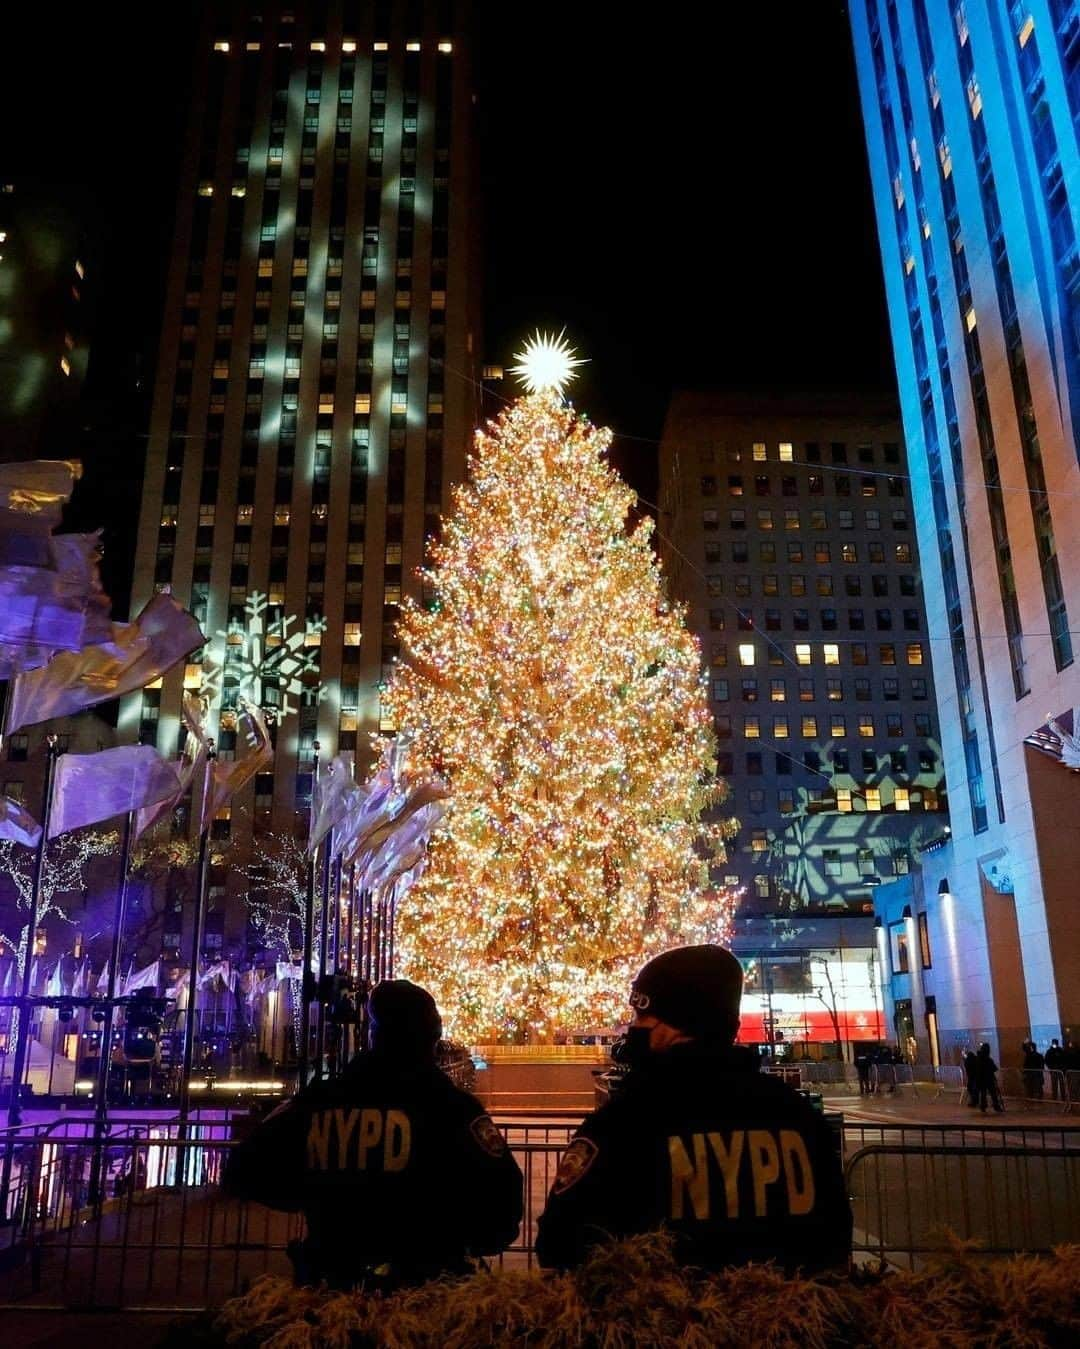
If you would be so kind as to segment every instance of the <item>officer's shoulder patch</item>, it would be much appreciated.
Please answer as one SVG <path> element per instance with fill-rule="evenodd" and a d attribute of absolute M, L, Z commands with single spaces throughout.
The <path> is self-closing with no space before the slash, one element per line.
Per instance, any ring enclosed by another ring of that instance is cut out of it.
<path fill-rule="evenodd" d="M 480 1148 L 491 1156 L 502 1157 L 507 1151 L 507 1145 L 503 1136 L 489 1115 L 481 1114 L 470 1123 L 470 1132 Z"/>
<path fill-rule="evenodd" d="M 562 1194 L 571 1188 L 585 1176 L 599 1153 L 599 1148 L 592 1139 L 585 1137 L 578 1137 L 570 1145 L 561 1158 L 552 1189 L 553 1194 Z"/>

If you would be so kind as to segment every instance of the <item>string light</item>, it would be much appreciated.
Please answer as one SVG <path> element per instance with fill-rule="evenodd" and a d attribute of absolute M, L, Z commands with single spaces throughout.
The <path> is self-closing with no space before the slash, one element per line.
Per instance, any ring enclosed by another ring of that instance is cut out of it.
<path fill-rule="evenodd" d="M 399 631 L 404 659 L 395 666 L 384 701 L 394 725 L 411 733 L 406 771 L 448 780 L 453 804 L 431 847 L 430 866 L 397 914 L 400 969 L 436 994 L 450 1033 L 464 1039 L 546 1040 L 562 1029 L 613 1024 L 625 1018 L 628 981 L 644 959 L 675 944 L 726 937 L 733 896 L 709 889 L 709 864 L 720 861 L 734 822 L 709 819 L 727 791 L 715 777 L 715 740 L 697 640 L 686 630 L 683 609 L 668 602 L 650 543 L 651 519 L 626 528 L 635 495 L 605 461 L 611 433 L 593 428 L 550 387 L 519 400 L 476 437 L 475 451 L 425 578 L 426 606 L 406 602 Z"/>

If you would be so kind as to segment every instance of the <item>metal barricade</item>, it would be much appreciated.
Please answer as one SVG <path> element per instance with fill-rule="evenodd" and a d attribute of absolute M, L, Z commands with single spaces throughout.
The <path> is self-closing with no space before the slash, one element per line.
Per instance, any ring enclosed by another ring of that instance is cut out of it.
<path fill-rule="evenodd" d="M 232 1141 L 228 1122 L 147 1119 L 123 1121 L 103 1139 L 94 1139 L 92 1121 L 67 1121 L 48 1131 L 27 1132 L 12 1141 L 11 1222 L 0 1230 L 0 1307 L 117 1308 L 128 1310 L 200 1310 L 241 1292 L 261 1273 L 291 1274 L 286 1245 L 303 1233 L 303 1218 L 228 1199 L 218 1185 Z M 857 1251 L 913 1264 L 932 1246 L 937 1225 L 984 1239 L 988 1250 L 1044 1249 L 1047 1243 L 1080 1239 L 1080 1127 L 1009 1124 L 910 1126 L 863 1123 L 843 1126 L 843 1150 L 854 1203 Z M 581 1117 L 568 1116 L 540 1123 L 522 1117 L 501 1119 L 498 1123 L 525 1176 L 525 1210 L 521 1232 L 498 1263 L 520 1268 L 533 1263 L 537 1223 L 558 1165 Z"/>
<path fill-rule="evenodd" d="M 1049 1250 L 1059 1244 L 1080 1241 L 1080 1150 L 1060 1147 L 1030 1151 L 1004 1145 L 963 1146 L 874 1143 L 855 1151 L 846 1162 L 845 1173 L 854 1211 L 854 1252 L 916 1269 L 922 1256 L 943 1246 L 947 1235 L 976 1241 L 982 1253 L 993 1254 Z"/>

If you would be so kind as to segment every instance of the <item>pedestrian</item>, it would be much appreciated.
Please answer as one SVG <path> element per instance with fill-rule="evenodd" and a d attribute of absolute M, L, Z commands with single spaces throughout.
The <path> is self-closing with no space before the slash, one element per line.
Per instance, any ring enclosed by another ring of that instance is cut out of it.
<path fill-rule="evenodd" d="M 970 1047 L 964 1056 L 963 1064 L 964 1068 L 966 1092 L 967 1097 L 966 1104 L 973 1108 L 978 1107 L 978 1059 L 974 1050 Z"/>
<path fill-rule="evenodd" d="M 356 1056 L 335 1079 L 310 1084 L 231 1151 L 223 1182 L 228 1193 L 278 1209 L 305 1213 L 307 1239 L 293 1251 L 297 1282 L 387 1289 L 469 1269 L 469 1256 L 494 1255 L 506 1247 L 518 1232 L 523 1210 L 523 1177 L 499 1130 L 476 1099 L 454 1085 L 435 1063 L 442 1027 L 435 1001 L 426 991 L 404 979 L 378 983 L 368 999 L 371 1051 Z"/>
<path fill-rule="evenodd" d="M 869 1051 L 864 1047 L 856 1051 L 855 1062 L 859 1083 L 860 1095 L 871 1095 L 871 1059 Z"/>
<path fill-rule="evenodd" d="M 1045 1062 L 1044 1057 L 1038 1050 L 1034 1041 L 1030 1041 L 1026 1046 L 1022 1066 L 1022 1072 L 1025 1089 L 1025 1093 L 1029 1099 L 1042 1100 L 1044 1093 L 1044 1070 Z"/>
<path fill-rule="evenodd" d="M 991 1056 L 989 1043 L 984 1042 L 980 1045 L 976 1058 L 975 1077 L 979 1107 L 983 1113 L 987 1113 L 987 1103 L 989 1099 L 995 1111 L 1001 1113 L 1004 1109 L 997 1082 L 997 1065 Z"/>
<path fill-rule="evenodd" d="M 625 1041 L 630 1068 L 620 1091 L 583 1122 L 562 1159 L 538 1227 L 537 1256 L 543 1267 L 575 1268 L 592 1247 L 609 1239 L 665 1228 L 674 1234 L 676 1255 L 689 1265 L 710 1269 L 775 1259 L 785 1270 L 846 1268 L 851 1249 L 852 1219 L 833 1130 L 805 1099 L 773 1075 L 758 1071 L 758 1057 L 751 1047 L 736 1045 L 742 984 L 742 968 L 732 953 L 712 944 L 674 949 L 650 961 L 635 978 L 629 1000 L 636 1013 Z"/>
<path fill-rule="evenodd" d="M 1045 1066 L 1049 1073 L 1053 1101 L 1062 1101 L 1066 1099 L 1064 1072 L 1066 1060 L 1066 1055 L 1060 1044 L 1059 1039 L 1055 1037 L 1048 1048 L 1044 1058 Z"/>

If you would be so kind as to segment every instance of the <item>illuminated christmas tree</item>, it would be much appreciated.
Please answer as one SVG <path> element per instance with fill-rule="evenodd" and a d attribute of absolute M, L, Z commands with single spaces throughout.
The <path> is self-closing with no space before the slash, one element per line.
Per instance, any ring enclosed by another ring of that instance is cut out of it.
<path fill-rule="evenodd" d="M 666 594 L 650 543 L 652 520 L 633 521 L 634 493 L 605 462 L 611 433 L 594 428 L 560 398 L 573 358 L 561 341 L 538 340 L 521 364 L 529 392 L 477 436 L 470 468 L 424 578 L 427 603 L 405 605 L 400 626 L 402 656 L 385 696 L 394 724 L 413 739 L 407 751 L 409 771 L 439 775 L 450 785 L 451 809 L 431 848 L 430 866 L 396 916 L 401 971 L 432 989 L 455 1036 L 550 1040 L 559 1029 L 613 1024 L 625 1017 L 629 977 L 647 957 L 676 944 L 724 937 L 730 912 L 729 896 L 708 890 L 709 862 L 721 859 L 730 824 L 703 819 L 723 798 L 698 646 Z"/>

